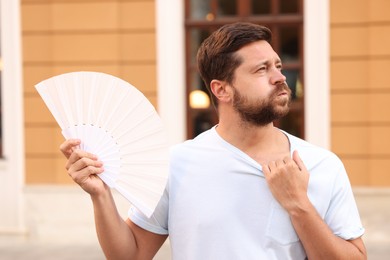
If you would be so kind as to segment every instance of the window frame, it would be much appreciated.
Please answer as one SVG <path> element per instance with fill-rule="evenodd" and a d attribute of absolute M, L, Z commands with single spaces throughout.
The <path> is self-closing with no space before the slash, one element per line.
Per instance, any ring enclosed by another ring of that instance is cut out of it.
<path fill-rule="evenodd" d="M 156 0 L 157 61 L 158 103 L 159 113 L 165 124 L 168 134 L 168 142 L 172 144 L 180 143 L 186 139 L 185 105 L 186 97 L 184 91 L 185 82 L 184 75 L 185 60 L 184 25 L 184 4 L 182 0 Z M 304 82 L 305 86 L 311 86 L 304 89 L 305 101 L 305 140 L 325 148 L 330 148 L 330 92 L 329 47 L 330 43 L 329 30 L 329 0 L 317 1 L 303 0 L 304 14 L 304 59 L 305 67 Z"/>
<path fill-rule="evenodd" d="M 279 32 L 283 26 L 293 26 L 298 27 L 299 57 L 299 61 L 295 63 L 291 62 L 284 62 L 284 69 L 299 69 L 299 77 L 304 87 L 304 11 L 303 0 L 298 0 L 298 13 L 294 14 L 282 14 L 278 13 L 280 0 L 270 0 L 271 4 L 270 15 L 251 15 L 251 0 L 241 0 L 237 1 L 237 15 L 233 16 L 227 16 L 217 17 L 218 9 L 218 0 L 210 0 L 210 14 L 213 19 L 205 20 L 195 19 L 191 17 L 191 0 L 185 0 L 185 27 L 186 73 L 186 96 L 187 138 L 192 138 L 198 134 L 194 130 L 194 121 L 198 114 L 202 114 L 207 113 L 211 115 L 212 121 L 217 122 L 216 113 L 212 107 L 205 109 L 192 109 L 189 105 L 189 95 L 192 90 L 191 85 L 192 76 L 196 70 L 192 62 L 190 41 L 191 43 L 191 29 L 206 29 L 217 28 L 228 23 L 240 21 L 245 21 L 267 25 L 273 33 L 274 42 L 273 46 L 276 52 L 280 54 L 279 37 Z M 296 134 L 304 138 L 305 136 L 305 104 L 304 97 L 293 101 L 290 109 L 292 113 L 299 113 L 299 119 L 300 131 Z M 274 125 L 280 126 L 278 120 Z"/>

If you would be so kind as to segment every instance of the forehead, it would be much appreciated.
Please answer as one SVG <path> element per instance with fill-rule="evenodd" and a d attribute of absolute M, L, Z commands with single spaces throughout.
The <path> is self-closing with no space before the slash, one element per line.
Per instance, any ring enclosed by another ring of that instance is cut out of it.
<path fill-rule="evenodd" d="M 279 61 L 280 59 L 276 52 L 274 51 L 272 47 L 267 41 L 261 40 L 262 41 L 257 41 L 249 44 L 243 47 L 236 52 L 236 53 L 242 60 L 242 65 L 249 63 L 258 63 L 262 61 Z"/>

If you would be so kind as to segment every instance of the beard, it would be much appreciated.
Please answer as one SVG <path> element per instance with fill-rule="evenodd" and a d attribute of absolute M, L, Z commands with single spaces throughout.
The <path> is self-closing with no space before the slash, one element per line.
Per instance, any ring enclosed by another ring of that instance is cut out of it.
<path fill-rule="evenodd" d="M 234 92 L 233 107 L 238 113 L 243 121 L 251 124 L 255 126 L 264 126 L 274 121 L 283 117 L 288 114 L 289 110 L 289 106 L 291 99 L 291 91 L 285 82 L 276 86 L 274 90 L 267 99 L 259 99 L 252 101 L 249 100 L 248 97 L 241 95 L 237 89 L 233 86 Z M 287 92 L 287 99 L 280 100 L 278 96 L 280 93 L 285 91 Z"/>

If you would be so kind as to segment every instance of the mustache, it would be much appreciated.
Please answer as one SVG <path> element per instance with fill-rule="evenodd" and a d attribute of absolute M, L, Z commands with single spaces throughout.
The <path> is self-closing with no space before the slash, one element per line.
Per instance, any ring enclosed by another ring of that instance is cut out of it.
<path fill-rule="evenodd" d="M 287 92 L 289 96 L 290 95 L 291 97 L 291 90 L 285 80 L 284 82 L 278 83 L 275 88 L 273 92 L 273 95 L 276 96 L 283 92 Z"/>

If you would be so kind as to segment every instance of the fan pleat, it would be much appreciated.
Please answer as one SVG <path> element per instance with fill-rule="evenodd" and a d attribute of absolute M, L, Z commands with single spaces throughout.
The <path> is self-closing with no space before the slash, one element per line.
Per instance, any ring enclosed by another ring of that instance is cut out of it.
<path fill-rule="evenodd" d="M 119 125 L 125 120 L 129 118 L 131 118 L 136 121 L 137 114 L 136 116 L 135 111 L 139 105 L 140 106 L 143 102 L 143 100 L 142 96 L 139 96 L 137 91 L 133 90 L 132 91 L 128 93 L 129 97 L 132 101 L 128 103 L 124 103 L 120 104 L 124 107 L 117 108 L 122 112 L 120 113 L 122 114 L 118 115 L 118 119 L 114 121 L 112 125 L 108 126 L 112 128 L 110 130 L 114 129 Z"/>
<path fill-rule="evenodd" d="M 126 87 L 122 88 L 124 89 L 121 88 L 116 91 L 113 93 L 115 98 L 112 98 L 110 106 L 110 110 L 107 110 L 107 113 L 111 113 L 107 116 L 106 117 L 107 119 L 103 126 L 104 129 L 107 129 L 107 131 L 112 132 L 112 128 L 111 125 L 121 121 L 121 117 L 123 113 L 127 110 L 122 110 L 125 109 L 129 109 L 129 104 L 126 104 L 126 101 L 130 98 L 128 93 L 132 92 L 130 88 Z M 115 114 L 117 116 L 112 116 Z"/>
<path fill-rule="evenodd" d="M 76 117 L 78 117 L 74 114 L 76 114 L 74 107 L 69 104 L 70 100 L 74 100 L 74 97 L 73 88 L 66 88 L 67 84 L 64 82 L 57 79 L 55 83 L 60 87 L 57 88 L 58 92 L 58 98 L 61 104 L 61 106 L 65 113 L 66 117 L 68 120 L 68 125 L 71 126 L 77 125 Z M 49 88 L 52 89 L 54 88 Z"/>
<path fill-rule="evenodd" d="M 66 128 L 66 124 L 64 123 L 62 119 L 61 112 L 57 109 L 55 104 L 54 103 L 54 102 L 47 92 L 46 87 L 45 90 L 40 93 L 43 99 L 46 100 L 46 104 L 54 117 L 56 121 L 62 129 Z"/>
<path fill-rule="evenodd" d="M 61 128 L 65 139 L 78 138 L 82 140 L 79 148 L 97 155 L 104 165 L 104 172 L 98 175 L 108 186 L 117 190 L 136 207 L 147 216 L 151 215 L 164 191 L 168 173 L 168 147 L 162 122 L 154 108 L 142 93 L 130 84 L 116 77 L 102 73 L 94 72 L 73 72 L 53 77 L 41 82 L 36 87 L 39 93 Z"/>
<path fill-rule="evenodd" d="M 137 131 L 137 127 L 139 127 L 147 120 L 151 118 L 158 122 L 158 117 L 156 114 L 156 112 L 149 107 L 147 107 L 143 104 L 142 100 L 136 100 L 133 104 L 129 104 L 128 110 L 123 110 L 128 112 L 121 118 L 116 122 L 108 126 L 109 131 L 111 131 L 115 136 L 119 138 L 123 135 L 127 135 L 130 133 L 135 134 L 133 133 Z M 155 123 L 154 125 L 150 127 L 155 127 Z"/>
<path fill-rule="evenodd" d="M 146 206 L 146 205 L 154 203 L 154 201 L 159 200 L 161 196 L 160 193 L 148 190 L 148 196 L 145 196 L 145 192 L 143 187 L 141 186 L 137 187 L 135 186 L 131 187 L 131 188 L 126 185 L 128 184 L 123 184 L 123 186 L 121 185 L 115 186 L 116 191 L 117 190 L 127 199 L 137 208 L 147 216 L 152 216 L 150 215 L 154 212 L 150 208 Z"/>

